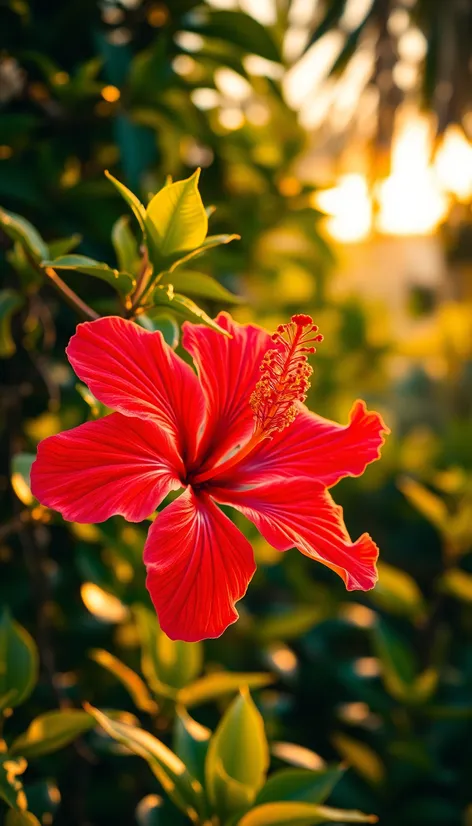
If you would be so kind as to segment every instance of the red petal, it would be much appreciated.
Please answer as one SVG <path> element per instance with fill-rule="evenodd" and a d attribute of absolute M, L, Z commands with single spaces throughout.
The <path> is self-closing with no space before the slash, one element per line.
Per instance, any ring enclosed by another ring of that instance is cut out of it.
<path fill-rule="evenodd" d="M 204 470 L 219 461 L 239 444 L 248 440 L 254 428 L 253 412 L 249 405 L 249 399 L 260 376 L 260 365 L 264 354 L 273 344 L 270 335 L 260 327 L 249 325 L 241 325 L 233 321 L 228 313 L 220 313 L 215 321 L 232 335 L 230 339 L 202 325 L 196 325 L 186 322 L 183 326 L 183 346 L 191 355 L 196 365 L 206 399 L 210 417 L 199 455 L 205 460 L 200 469 Z"/>
<path fill-rule="evenodd" d="M 150 515 L 169 492 L 182 486 L 179 476 L 183 474 L 183 465 L 169 439 L 153 423 L 129 418 L 115 413 L 98 420 L 86 423 L 69 431 L 45 439 L 38 447 L 38 454 L 31 470 L 31 490 L 42 504 L 61 512 L 65 519 L 85 523 L 101 522 L 116 514 L 120 514 L 130 521 L 138 522 Z"/>
<path fill-rule="evenodd" d="M 348 590 L 370 590 L 377 582 L 376 560 L 378 556 L 378 548 L 368 534 L 363 534 L 356 542 L 352 542 L 343 521 L 342 508 L 336 505 L 327 490 L 320 485 L 307 479 L 274 479 L 270 483 L 246 490 L 231 490 L 212 487 L 211 494 L 217 501 L 236 507 L 252 521 L 271 545 L 281 551 L 296 547 L 304 554 L 325 564 L 341 576 Z"/>
<path fill-rule="evenodd" d="M 349 425 L 343 426 L 310 412 L 303 406 L 292 425 L 264 442 L 224 476 L 218 478 L 218 484 L 224 486 L 256 485 L 267 481 L 268 474 L 287 477 L 309 477 L 331 487 L 343 477 L 361 475 L 368 464 L 380 458 L 380 449 L 384 442 L 383 434 L 388 434 L 389 430 L 378 413 L 367 411 L 364 401 L 356 401 L 351 411 Z"/>
<path fill-rule="evenodd" d="M 66 351 L 70 362 L 80 379 L 86 383 L 96 398 L 103 403 L 127 416 L 153 420 L 176 440 L 181 454 L 185 459 L 192 459 L 196 449 L 196 443 L 203 427 L 205 406 L 204 398 L 197 377 L 190 367 L 178 357 L 164 341 L 160 332 L 149 332 L 130 321 L 116 317 L 107 317 L 94 321 L 80 324 Z"/>
<path fill-rule="evenodd" d="M 220 636 L 228 626 L 239 618 L 234 603 L 244 595 L 255 570 L 252 548 L 243 535 L 215 505 L 208 496 L 195 494 L 189 487 L 180 497 L 161 512 L 151 527 L 144 551 L 144 560 L 148 570 L 147 586 L 159 618 L 160 625 L 170 638 L 191 642 Z"/>

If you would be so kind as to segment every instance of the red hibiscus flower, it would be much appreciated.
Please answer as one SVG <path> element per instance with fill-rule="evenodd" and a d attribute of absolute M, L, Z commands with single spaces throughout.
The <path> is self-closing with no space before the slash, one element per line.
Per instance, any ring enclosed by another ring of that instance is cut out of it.
<path fill-rule="evenodd" d="M 108 317 L 79 325 L 67 348 L 69 362 L 97 399 L 117 412 L 41 441 L 31 477 L 33 494 L 44 504 L 60 512 L 66 520 L 96 524 L 118 513 L 134 523 L 147 518 L 171 491 L 185 490 L 161 512 L 151 526 L 144 550 L 148 588 L 163 629 L 172 639 L 192 641 L 219 636 L 238 616 L 234 603 L 244 595 L 256 568 L 250 543 L 215 503 L 233 506 L 251 520 L 270 544 L 281 551 L 296 547 L 307 556 L 325 564 L 341 576 L 348 590 L 372 588 L 376 581 L 377 547 L 367 533 L 353 543 L 342 520 L 342 509 L 334 503 L 328 489 L 343 477 L 361 475 L 368 463 L 378 458 L 386 428 L 377 412 L 367 412 L 363 401 L 354 403 L 348 426 L 341 426 L 312 413 L 303 405 L 311 371 L 307 357 L 320 337 L 309 316 L 295 316 L 272 337 L 258 326 L 239 325 L 223 312 L 216 320 L 232 337 L 185 322 L 182 343 L 195 362 L 197 375 L 164 341 L 160 332 L 151 333 L 120 317 Z"/>

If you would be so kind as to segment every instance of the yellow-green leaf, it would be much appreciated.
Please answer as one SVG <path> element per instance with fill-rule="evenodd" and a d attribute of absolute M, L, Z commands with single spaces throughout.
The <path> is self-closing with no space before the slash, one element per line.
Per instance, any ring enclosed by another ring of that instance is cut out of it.
<path fill-rule="evenodd" d="M 92 659 L 116 677 L 126 689 L 135 703 L 136 707 L 143 711 L 151 714 L 157 712 L 157 705 L 151 696 L 145 684 L 139 675 L 106 650 L 100 649 L 94 649 L 89 653 Z"/>
<path fill-rule="evenodd" d="M 220 722 L 210 742 L 205 765 L 206 788 L 210 801 L 222 819 L 243 810 L 253 803 L 257 793 L 264 783 L 269 761 L 269 751 L 262 718 L 247 690 L 243 690 L 234 700 Z"/>
<path fill-rule="evenodd" d="M 217 699 L 228 694 L 234 693 L 245 687 L 252 689 L 263 687 L 273 682 L 275 677 L 266 673 L 247 673 L 220 672 L 207 675 L 186 686 L 179 691 L 177 697 L 179 703 L 188 708 Z"/>
<path fill-rule="evenodd" d="M 374 590 L 368 592 L 369 599 L 375 604 L 393 613 L 410 617 L 414 619 L 418 619 L 424 616 L 426 608 L 423 596 L 414 579 L 406 572 L 380 561 L 378 567 L 379 579 Z"/>
<path fill-rule="evenodd" d="M 332 738 L 334 743 L 340 754 L 355 771 L 370 783 L 374 785 L 378 784 L 384 779 L 385 773 L 385 768 L 380 758 L 372 748 L 365 743 L 354 739 L 342 733 L 337 733 Z"/>
<path fill-rule="evenodd" d="M 130 228 L 128 216 L 121 216 L 113 225 L 111 237 L 120 271 L 134 273 L 138 265 L 139 257 L 138 245 L 135 237 Z"/>
<path fill-rule="evenodd" d="M 66 255 L 54 260 L 46 260 L 42 261 L 42 267 L 49 267 L 59 270 L 69 270 L 78 272 L 98 278 L 106 282 L 115 288 L 121 295 L 127 295 L 131 293 L 135 286 L 135 281 L 132 275 L 126 272 L 122 272 L 111 268 L 105 263 L 80 255 Z"/>
<path fill-rule="evenodd" d="M 157 307 L 165 307 L 195 323 L 201 323 L 221 333 L 227 337 L 231 337 L 229 333 L 221 327 L 197 305 L 190 299 L 184 296 L 173 292 L 172 285 L 163 285 L 157 287 L 154 291 L 152 298 L 153 304 Z M 152 312 L 147 311 L 148 315 L 152 316 Z"/>
<path fill-rule="evenodd" d="M 299 769 L 282 769 L 272 774 L 258 794 L 255 802 L 258 806 L 264 803 L 283 801 L 294 801 L 319 804 L 324 802 L 330 794 L 336 784 L 341 778 L 344 772 L 343 768 L 330 768 L 311 771 L 307 769 Z"/>
<path fill-rule="evenodd" d="M 71 743 L 79 736 L 93 728 L 96 724 L 94 718 L 84 711 L 79 709 L 66 709 L 46 712 L 34 719 L 26 731 L 13 742 L 10 751 L 13 755 L 20 755 L 29 759 L 51 753 Z"/>
<path fill-rule="evenodd" d="M 208 229 L 208 221 L 198 188 L 200 169 L 196 171 L 190 178 L 167 185 L 154 196 L 147 207 L 146 226 L 152 225 L 155 231 L 159 252 L 163 259 L 173 256 L 177 253 L 187 251 L 201 246 L 206 237 Z"/>
<path fill-rule="evenodd" d="M 436 526 L 439 530 L 443 530 L 447 523 L 448 517 L 448 511 L 444 501 L 434 494 L 425 487 L 413 479 L 406 477 L 399 481 L 399 488 L 411 504 L 429 521 Z"/>
<path fill-rule="evenodd" d="M 201 643 L 190 643 L 170 640 L 160 628 L 155 613 L 138 604 L 134 610 L 140 634 L 141 644 L 141 667 L 144 675 L 149 685 L 154 692 L 159 695 L 162 690 L 162 684 L 169 686 L 173 689 L 178 689 L 188 684 L 201 671 L 203 658 L 203 651 Z"/>
<path fill-rule="evenodd" d="M 286 802 L 268 803 L 255 808 L 240 820 L 238 826 L 315 826 L 319 824 L 333 822 L 338 823 L 376 823 L 378 818 L 374 815 L 367 815 L 359 811 L 333 809 L 333 808 L 308 803 Z"/>
<path fill-rule="evenodd" d="M 47 245 L 38 232 L 31 223 L 21 216 L 0 208 L 0 226 L 9 237 L 23 245 L 34 260 L 39 262 L 49 254 Z"/>
<path fill-rule="evenodd" d="M 229 304 L 236 304 L 241 302 L 240 298 L 229 291 L 217 281 L 209 275 L 200 272 L 196 272 L 189 270 L 179 269 L 172 272 L 165 273 L 161 280 L 161 284 L 172 284 L 175 290 L 180 293 Z"/>
<path fill-rule="evenodd" d="M 211 735 L 211 731 L 192 718 L 184 708 L 178 708 L 174 725 L 173 740 L 173 749 L 184 763 L 193 776 L 195 776 L 203 785 L 204 781 L 204 769 L 206 756 Z"/>
<path fill-rule="evenodd" d="M 205 811 L 205 801 L 202 787 L 198 780 L 191 775 L 182 761 L 166 746 L 151 734 L 135 726 L 113 720 L 108 716 L 87 704 L 85 708 L 96 720 L 108 735 L 127 747 L 130 751 L 146 760 L 148 764 L 166 792 L 176 805 L 195 820 L 197 813 L 202 815 Z"/>
<path fill-rule="evenodd" d="M 220 235 L 208 236 L 200 247 L 189 252 L 181 258 L 173 262 L 170 268 L 170 271 L 174 271 L 183 264 L 203 254 L 207 251 L 218 246 L 225 245 L 234 240 L 240 240 L 240 236 L 237 234 L 222 234 Z"/>

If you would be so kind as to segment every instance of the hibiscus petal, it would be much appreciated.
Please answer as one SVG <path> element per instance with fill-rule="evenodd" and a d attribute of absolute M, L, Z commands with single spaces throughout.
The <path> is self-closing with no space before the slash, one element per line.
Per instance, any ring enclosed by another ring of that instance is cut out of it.
<path fill-rule="evenodd" d="M 235 507 L 254 523 L 268 542 L 277 549 L 283 551 L 296 547 L 304 554 L 328 566 L 342 577 L 348 590 L 368 590 L 374 587 L 377 580 L 376 561 L 378 554 L 378 548 L 368 534 L 363 534 L 356 542 L 352 542 L 343 521 L 342 508 L 335 504 L 326 488 L 308 479 L 298 479 L 274 478 L 267 484 L 244 490 L 233 490 L 210 487 L 211 494 L 218 502 Z"/>
<path fill-rule="evenodd" d="M 234 603 L 243 597 L 255 570 L 255 566 L 252 548 L 244 536 L 206 495 L 197 495 L 190 488 L 161 512 L 151 527 L 144 551 L 144 561 L 148 569 L 147 586 L 159 618 L 160 625 L 170 638 L 191 642 L 220 636 L 226 628 L 239 618 Z"/>
<path fill-rule="evenodd" d="M 160 332 L 149 332 L 130 321 L 117 317 L 107 317 L 79 325 L 66 350 L 70 362 L 79 378 L 86 383 L 95 397 L 103 403 L 127 416 L 153 420 L 176 440 L 181 455 L 188 460 L 193 458 L 198 438 L 203 428 L 205 409 L 205 400 L 197 377 L 193 371 L 165 342 Z"/>
<path fill-rule="evenodd" d="M 367 411 L 365 402 L 357 400 L 351 409 L 349 425 L 343 426 L 310 412 L 303 406 L 293 423 L 287 428 L 264 442 L 237 465 L 226 475 L 218 478 L 218 485 L 225 486 L 255 485 L 267 480 L 267 473 L 288 478 L 307 476 L 314 478 L 327 486 L 332 486 L 345 476 L 360 476 L 368 464 L 380 458 L 380 449 L 384 442 L 383 434 L 388 434 L 389 430 L 378 413 Z"/>
<path fill-rule="evenodd" d="M 183 475 L 183 465 L 171 442 L 155 424 L 114 413 L 99 420 L 86 423 L 66 432 L 46 438 L 38 447 L 38 454 L 31 470 L 31 487 L 33 493 L 41 503 L 58 511 L 68 520 L 84 523 L 101 522 L 116 514 L 122 514 L 128 521 L 138 522 L 150 515 L 169 492 L 182 486 L 179 476 Z"/>
<path fill-rule="evenodd" d="M 265 353 L 273 344 L 269 334 L 258 326 L 237 324 L 227 313 L 219 313 L 216 322 L 231 334 L 232 338 L 228 338 L 204 326 L 185 322 L 183 326 L 183 346 L 191 355 L 197 368 L 207 402 L 209 417 L 207 428 L 201 444 L 200 455 L 204 460 L 200 467 L 201 471 L 221 460 L 239 444 L 244 443 L 251 436 L 254 426 L 254 417 L 248 401 L 260 377 L 260 364 Z"/>

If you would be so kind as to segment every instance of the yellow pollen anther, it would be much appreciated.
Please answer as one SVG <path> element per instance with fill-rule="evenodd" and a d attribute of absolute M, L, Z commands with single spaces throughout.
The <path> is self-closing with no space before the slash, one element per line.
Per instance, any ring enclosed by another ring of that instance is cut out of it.
<path fill-rule="evenodd" d="M 313 371 L 308 362 L 307 354 L 316 352 L 313 343 L 323 340 L 309 315 L 293 315 L 290 323 L 279 326 L 271 338 L 277 346 L 266 353 L 260 367 L 262 375 L 250 398 L 250 404 L 254 414 L 257 433 L 266 438 L 275 432 L 283 430 L 293 422 L 299 410 L 298 403 L 305 401 L 310 384 L 309 380 Z"/>

